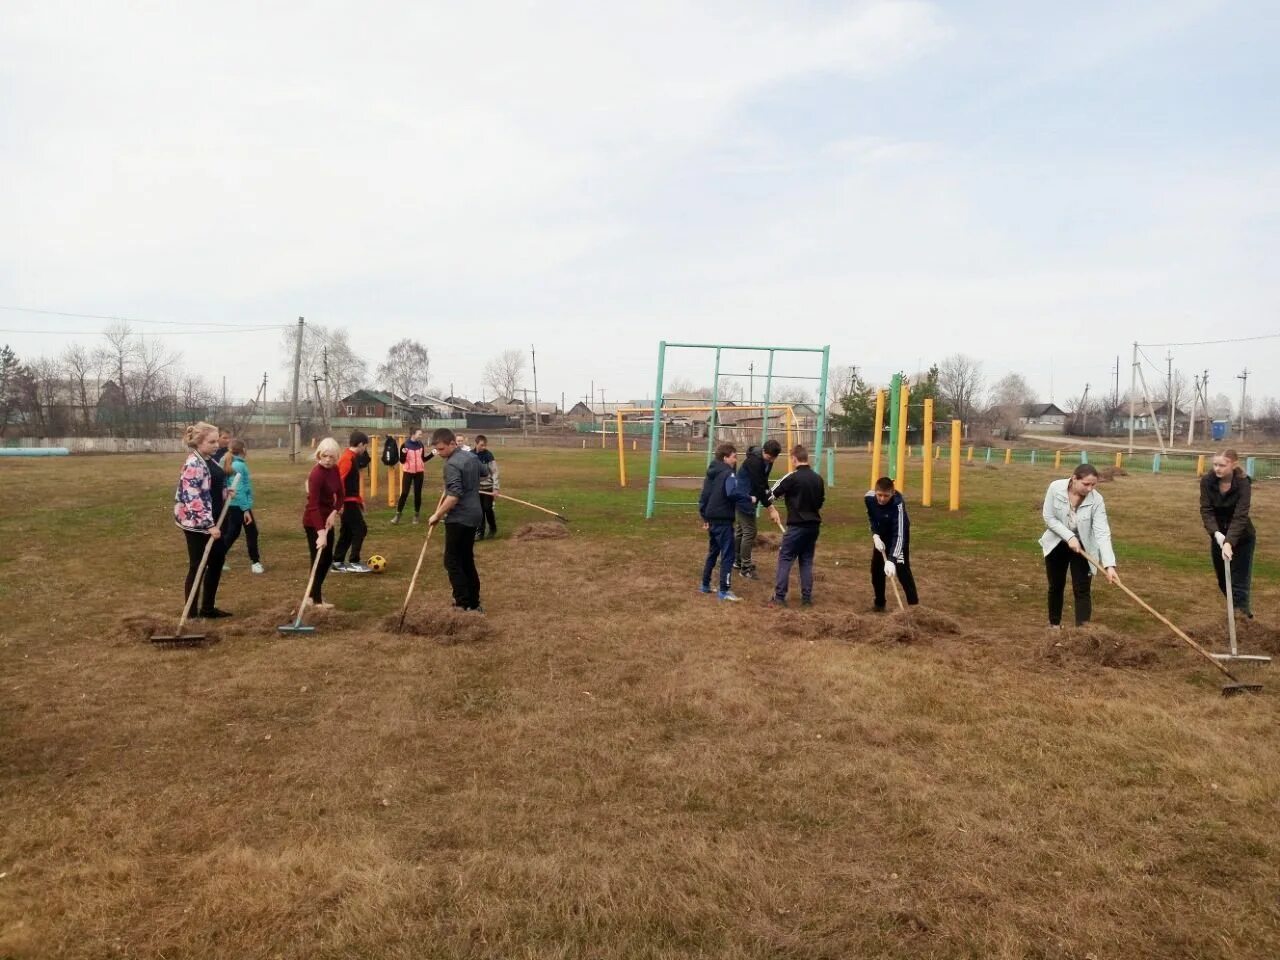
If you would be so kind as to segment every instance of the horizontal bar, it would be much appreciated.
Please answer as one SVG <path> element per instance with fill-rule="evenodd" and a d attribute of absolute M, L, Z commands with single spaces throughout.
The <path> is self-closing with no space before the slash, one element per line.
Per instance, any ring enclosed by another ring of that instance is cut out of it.
<path fill-rule="evenodd" d="M 678 343 L 666 342 L 665 347 L 670 348 L 674 347 L 687 348 L 741 350 L 768 352 L 812 352 L 821 353 L 829 347 L 817 348 L 771 347 L 718 344 L 688 343 Z"/>
<path fill-rule="evenodd" d="M 722 372 L 720 377 L 745 377 L 749 378 L 753 377 L 767 379 L 788 379 L 811 380 L 820 381 L 822 377 L 808 376 L 788 375 L 759 373 L 761 374 L 749 373 L 728 373 Z"/>

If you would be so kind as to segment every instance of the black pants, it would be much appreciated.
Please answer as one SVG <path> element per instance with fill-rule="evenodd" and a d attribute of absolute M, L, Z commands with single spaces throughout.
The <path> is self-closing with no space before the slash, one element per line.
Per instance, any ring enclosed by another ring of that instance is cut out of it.
<path fill-rule="evenodd" d="M 1256 537 L 1249 537 L 1234 547 L 1231 563 L 1231 583 L 1233 607 L 1248 613 L 1252 613 L 1250 603 L 1252 561 L 1256 544 Z M 1211 556 L 1219 588 L 1225 596 L 1226 592 L 1225 577 L 1225 567 L 1220 548 L 1215 539 L 1210 538 Z"/>
<path fill-rule="evenodd" d="M 487 524 L 490 536 L 496 534 L 497 530 L 494 508 L 495 497 L 482 492 L 479 497 L 483 513 L 483 516 L 479 531 L 482 535 Z"/>
<path fill-rule="evenodd" d="M 332 530 L 330 530 L 321 553 L 321 557 L 310 592 L 310 598 L 317 604 L 322 602 L 322 587 L 327 574 L 333 561 L 333 543 Z M 309 550 L 309 562 L 314 564 L 316 559 L 318 536 L 318 531 L 310 527 L 304 527 Z"/>
<path fill-rule="evenodd" d="M 885 556 L 880 551 L 873 549 L 870 568 L 874 595 L 875 608 L 882 609 L 886 607 L 886 575 L 884 569 Z M 919 603 L 918 593 L 909 561 L 909 543 L 904 545 L 902 562 L 895 561 L 896 575 L 902 587 L 909 605 L 915 605 Z"/>
<path fill-rule="evenodd" d="M 1050 625 L 1061 624 L 1067 571 L 1071 573 L 1076 626 L 1087 624 L 1091 617 L 1091 580 L 1089 564 L 1084 555 L 1071 551 L 1066 542 L 1060 542 L 1045 558 L 1045 566 L 1048 582 L 1048 611 Z"/>
<path fill-rule="evenodd" d="M 346 503 L 343 509 L 340 524 L 340 534 L 334 552 L 334 560 L 339 563 L 347 562 L 348 550 L 350 551 L 350 562 L 354 564 L 360 563 L 361 550 L 368 529 L 364 518 L 362 505 L 357 503 Z"/>
<path fill-rule="evenodd" d="M 224 555 L 228 555 L 241 534 L 244 535 L 251 563 L 261 562 L 258 546 L 258 526 L 256 522 L 250 523 L 246 521 L 252 518 L 252 512 L 231 505 L 228 509 L 222 529 L 222 538 L 225 542 L 223 549 Z"/>
<path fill-rule="evenodd" d="M 406 504 L 411 487 L 414 494 L 414 509 L 415 515 L 420 514 L 421 508 L 424 472 L 416 473 L 402 473 L 402 488 L 397 507 L 397 514 L 402 513 Z"/>
<path fill-rule="evenodd" d="M 467 610 L 477 609 L 480 605 L 480 581 L 474 558 L 476 528 L 464 523 L 443 523 L 445 535 L 444 565 L 452 588 L 455 607 Z"/>
<path fill-rule="evenodd" d="M 225 540 L 221 537 L 212 541 L 209 558 L 203 576 L 201 601 L 192 605 L 192 613 L 212 611 L 215 607 L 215 602 L 226 552 Z M 210 543 L 210 538 L 207 533 L 184 530 L 189 560 L 189 564 L 184 587 L 184 604 L 192 589 L 205 549 Z"/>

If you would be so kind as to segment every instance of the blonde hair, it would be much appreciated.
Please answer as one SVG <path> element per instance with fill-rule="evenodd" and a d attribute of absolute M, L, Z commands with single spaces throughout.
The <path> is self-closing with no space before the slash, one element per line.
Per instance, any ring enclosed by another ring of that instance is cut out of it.
<path fill-rule="evenodd" d="M 184 433 L 184 442 L 190 449 L 195 449 L 203 439 L 206 436 L 211 432 L 217 433 L 218 429 L 217 427 L 206 422 L 201 421 L 186 427 Z"/>
<path fill-rule="evenodd" d="M 1215 454 L 1229 461 L 1232 465 L 1233 473 L 1239 474 L 1243 473 L 1243 469 L 1239 464 L 1239 453 L 1233 448 L 1226 448 Z"/>
<path fill-rule="evenodd" d="M 330 454 L 336 458 L 341 455 L 341 448 L 337 441 L 331 437 L 325 437 L 318 445 L 314 454 L 314 459 L 318 462 L 322 454 Z"/>
<path fill-rule="evenodd" d="M 228 445 L 228 451 L 224 459 L 224 470 L 229 474 L 232 470 L 233 461 L 236 456 L 245 457 L 247 449 L 245 441 L 240 438 L 232 438 Z"/>

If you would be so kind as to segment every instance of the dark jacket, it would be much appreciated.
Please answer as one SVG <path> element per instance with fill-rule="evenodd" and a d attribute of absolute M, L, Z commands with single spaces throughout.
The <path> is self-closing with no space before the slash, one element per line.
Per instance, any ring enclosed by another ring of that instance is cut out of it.
<path fill-rule="evenodd" d="M 903 498 L 900 492 L 895 491 L 889 502 L 882 506 L 876 501 L 875 490 L 870 490 L 864 497 L 872 533 L 880 536 L 885 545 L 887 556 L 896 562 L 904 561 L 909 545 L 909 533 L 910 523 Z"/>
<path fill-rule="evenodd" d="M 807 464 L 802 464 L 777 482 L 770 491 L 772 498 L 785 500 L 788 513 L 787 526 L 815 526 L 821 523 L 820 511 L 825 499 L 825 485 L 820 475 Z"/>
<path fill-rule="evenodd" d="M 208 462 L 210 473 L 210 496 L 214 522 L 218 522 L 224 503 L 224 493 L 227 483 L 227 475 L 224 469 L 222 459 L 218 457 L 213 457 Z M 224 457 L 227 448 L 222 448 Z"/>
<path fill-rule="evenodd" d="M 480 478 L 489 474 L 488 468 L 478 460 L 473 453 L 459 448 L 444 461 L 443 477 L 445 493 L 459 499 L 444 518 L 445 523 L 479 527 L 484 523 L 479 491 Z"/>
<path fill-rule="evenodd" d="M 759 506 L 765 507 L 772 503 L 772 497 L 768 485 L 768 478 L 773 464 L 765 460 L 759 447 L 752 446 L 748 450 L 745 458 L 738 468 L 739 485 L 745 487 L 750 497 L 754 497 Z M 738 509 L 744 513 L 752 513 L 756 506 L 749 501 L 740 503 Z"/>
<path fill-rule="evenodd" d="M 1219 491 L 1217 475 L 1210 472 L 1201 477 L 1200 488 L 1200 510 L 1204 527 L 1211 537 L 1215 532 L 1222 532 L 1235 549 L 1242 542 L 1254 538 L 1256 533 L 1249 515 L 1251 499 L 1251 478 L 1241 472 L 1234 472 L 1230 489 L 1224 494 Z"/>
<path fill-rule="evenodd" d="M 724 460 L 714 459 L 708 467 L 699 500 L 699 514 L 703 521 L 710 523 L 730 523 L 734 521 L 736 509 L 744 500 L 750 504 L 750 493 L 739 484 L 737 476 L 734 471 Z"/>

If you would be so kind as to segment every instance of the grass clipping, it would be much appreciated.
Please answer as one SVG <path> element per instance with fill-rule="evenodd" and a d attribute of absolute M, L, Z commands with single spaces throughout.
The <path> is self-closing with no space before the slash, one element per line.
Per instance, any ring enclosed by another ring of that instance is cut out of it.
<path fill-rule="evenodd" d="M 527 523 L 519 527 L 512 535 L 511 539 L 518 541 L 561 539 L 568 538 L 569 534 L 567 527 L 561 523 L 555 522 Z"/>
<path fill-rule="evenodd" d="M 847 643 L 892 644 L 925 643 L 944 638 L 960 636 L 963 631 L 956 620 L 941 612 L 914 605 L 905 614 L 900 611 L 869 616 L 801 611 L 779 620 L 779 628 L 785 635 L 799 639 L 832 640 Z"/>
<path fill-rule="evenodd" d="M 161 617 L 151 614 L 132 614 L 122 617 L 115 633 L 110 639 L 117 643 L 132 644 L 138 642 L 149 642 L 153 636 L 170 637 L 176 635 L 177 619 L 173 617 Z M 204 643 L 216 643 L 220 638 L 220 633 L 209 628 L 207 621 L 200 619 L 190 619 L 183 625 L 182 636 L 200 635 L 205 638 Z"/>
<path fill-rule="evenodd" d="M 1149 669 L 1159 663 L 1161 647 L 1149 640 L 1125 637 L 1108 627 L 1092 624 L 1079 627 L 1050 630 L 1043 657 L 1052 664 L 1065 665 L 1072 662 L 1094 663 L 1103 667 Z"/>
<path fill-rule="evenodd" d="M 399 611 L 384 617 L 380 624 L 386 633 L 416 636 L 434 640 L 443 644 L 449 645 L 483 641 L 491 638 L 492 630 L 485 616 L 474 612 L 466 612 L 451 608 L 434 610 L 409 610 L 405 616 L 402 630 L 400 626 L 401 617 Z"/>

